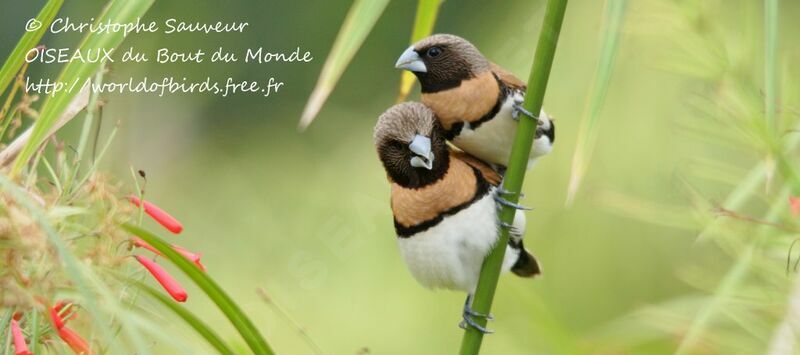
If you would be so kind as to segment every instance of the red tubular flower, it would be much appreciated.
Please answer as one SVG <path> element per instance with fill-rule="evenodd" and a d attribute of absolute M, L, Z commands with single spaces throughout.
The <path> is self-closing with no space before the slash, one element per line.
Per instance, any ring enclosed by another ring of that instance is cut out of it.
<path fill-rule="evenodd" d="M 61 339 L 77 354 L 91 355 L 91 352 L 88 343 L 79 335 L 67 327 L 62 327 L 64 328 L 58 329 L 58 334 Z"/>
<path fill-rule="evenodd" d="M 134 196 L 129 196 L 129 201 L 138 207 L 144 206 L 144 211 L 156 221 L 174 234 L 179 234 L 183 230 L 183 226 L 179 221 L 157 206 L 147 201 L 142 202 L 140 199 Z"/>
<path fill-rule="evenodd" d="M 59 305 L 52 307 L 50 311 L 51 320 L 60 338 L 77 354 L 91 355 L 91 352 L 87 342 L 79 335 L 65 326 L 64 321 L 58 314 L 59 310 Z M 65 304 L 63 302 L 59 302 L 62 308 Z"/>
<path fill-rule="evenodd" d="M 11 319 L 11 328 L 14 346 L 15 351 L 15 355 L 32 355 L 28 348 L 22 332 L 18 324 L 17 320 Z"/>
<path fill-rule="evenodd" d="M 193 253 L 181 247 L 176 245 L 172 245 L 173 249 L 195 264 L 200 269 L 205 272 L 206 270 L 205 266 L 200 263 L 201 253 Z"/>
<path fill-rule="evenodd" d="M 61 314 L 63 309 L 67 307 L 67 312 L 60 316 L 64 323 L 72 319 L 77 317 L 76 308 L 73 302 L 68 300 L 62 300 L 57 302 L 53 307 L 57 314 Z"/>
<path fill-rule="evenodd" d="M 792 216 L 796 217 L 800 215 L 800 197 L 794 196 L 790 196 L 789 198 L 790 208 Z"/>
<path fill-rule="evenodd" d="M 60 317 L 58 313 L 59 311 L 54 307 L 50 309 L 51 322 L 52 321 L 53 322 L 53 326 L 58 330 L 64 328 L 65 324 L 61 317 Z"/>
<path fill-rule="evenodd" d="M 171 296 L 178 302 L 185 302 L 188 297 L 184 288 L 168 273 L 159 265 L 150 259 L 136 255 L 135 257 L 154 277 Z"/>
<path fill-rule="evenodd" d="M 197 266 L 203 271 L 205 272 L 206 270 L 205 266 L 200 263 L 201 253 L 193 253 L 179 246 L 172 244 L 171 246 L 174 250 L 182 255 L 187 259 L 192 262 Z M 132 240 L 135 247 L 143 248 L 148 250 L 152 252 L 157 255 L 162 256 L 162 253 L 152 246 L 143 240 L 137 237 L 133 237 Z"/>

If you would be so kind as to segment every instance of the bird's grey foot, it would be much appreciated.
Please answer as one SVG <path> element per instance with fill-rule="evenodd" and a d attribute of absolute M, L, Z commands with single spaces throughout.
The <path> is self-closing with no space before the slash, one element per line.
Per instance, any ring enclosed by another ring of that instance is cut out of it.
<path fill-rule="evenodd" d="M 522 234 L 520 230 L 516 227 L 510 224 L 506 223 L 502 221 L 498 221 L 498 224 L 500 227 L 508 229 L 511 234 L 518 234 L 518 235 Z"/>
<path fill-rule="evenodd" d="M 503 195 L 513 195 L 518 194 L 520 199 L 524 198 L 525 196 L 524 194 L 520 192 L 518 193 L 509 191 L 503 188 L 501 184 L 496 190 L 497 193 Z"/>
<path fill-rule="evenodd" d="M 518 121 L 520 115 L 524 115 L 531 118 L 536 119 L 538 124 L 538 117 L 529 111 L 524 108 L 523 109 L 522 102 L 515 102 L 512 106 L 512 112 L 511 114 L 513 119 Z"/>
<path fill-rule="evenodd" d="M 466 329 L 468 327 L 472 327 L 484 334 L 490 334 L 494 332 L 482 326 L 473 320 L 472 321 L 472 317 L 478 317 L 485 318 L 490 321 L 494 319 L 491 314 L 486 315 L 475 311 L 471 309 L 470 305 L 471 305 L 472 296 L 468 295 L 465 301 L 462 317 L 464 319 L 458 324 L 462 329 Z"/>
<path fill-rule="evenodd" d="M 484 334 L 491 334 L 495 332 L 493 331 L 488 329 L 478 324 L 474 321 L 469 318 L 469 316 L 465 315 L 463 320 L 459 323 L 459 327 L 462 329 L 467 329 L 468 326 L 474 328 L 480 332 Z"/>
<path fill-rule="evenodd" d="M 514 194 L 501 188 L 495 191 L 494 198 L 499 205 L 511 207 L 520 210 L 531 210 L 533 209 L 516 203 L 511 202 L 502 197 L 502 195 Z"/>

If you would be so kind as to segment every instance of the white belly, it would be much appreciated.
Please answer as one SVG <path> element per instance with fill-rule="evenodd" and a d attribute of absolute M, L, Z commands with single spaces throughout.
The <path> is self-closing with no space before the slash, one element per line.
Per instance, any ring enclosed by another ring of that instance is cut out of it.
<path fill-rule="evenodd" d="M 522 95 L 509 95 L 495 118 L 481 124 L 477 129 L 473 130 L 466 124 L 458 136 L 453 140 L 453 144 L 464 151 L 482 160 L 499 165 L 507 165 L 517 126 L 517 122 L 512 117 L 512 105 L 515 100 L 521 100 Z M 529 158 L 528 167 L 532 167 L 538 157 L 548 154 L 552 149 L 552 143 L 545 135 L 534 141 Z M 545 126 L 549 128 L 550 122 L 549 117 L 544 110 L 540 111 L 540 119 Z M 519 119 L 527 119 L 524 115 Z"/>
<path fill-rule="evenodd" d="M 425 287 L 454 289 L 472 293 L 477 285 L 481 266 L 485 257 L 499 238 L 495 202 L 491 192 L 467 208 L 447 217 L 437 225 L 407 238 L 398 238 L 401 254 L 414 278 Z M 508 271 L 518 257 L 518 251 L 507 247 L 502 270 Z"/>

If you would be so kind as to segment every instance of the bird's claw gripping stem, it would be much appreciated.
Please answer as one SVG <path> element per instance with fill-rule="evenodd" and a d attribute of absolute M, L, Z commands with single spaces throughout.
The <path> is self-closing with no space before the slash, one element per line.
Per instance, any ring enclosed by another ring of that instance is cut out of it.
<path fill-rule="evenodd" d="M 483 314 L 472 310 L 470 306 L 472 297 L 468 295 L 464 305 L 462 317 L 464 319 L 459 323 L 459 327 L 466 330 L 468 326 L 474 328 L 480 332 L 484 334 L 490 334 L 494 332 L 478 324 L 473 319 L 472 321 L 471 317 L 478 317 L 485 318 L 489 321 L 495 320 L 491 314 Z"/>
<path fill-rule="evenodd" d="M 519 195 L 519 197 L 520 199 L 525 197 L 525 195 L 523 193 L 519 192 L 513 192 L 505 189 L 501 186 L 496 189 L 496 192 L 501 195 Z"/>
<path fill-rule="evenodd" d="M 515 209 L 522 210 L 532 210 L 533 208 L 528 207 L 515 203 L 509 201 L 503 198 L 498 194 L 495 194 L 494 197 L 495 201 L 499 204 L 503 206 L 511 207 Z"/>
<path fill-rule="evenodd" d="M 480 332 L 484 334 L 491 334 L 495 332 L 482 326 L 478 324 L 465 315 L 463 320 L 459 323 L 459 327 L 462 329 L 467 329 L 468 326 L 474 328 Z"/>
<path fill-rule="evenodd" d="M 521 104 L 522 103 L 514 103 L 512 106 L 513 110 L 512 111 L 512 118 L 515 120 L 519 120 L 519 117 L 521 114 L 531 118 L 536 119 L 538 124 L 538 116 L 535 115 L 529 111 L 524 108 Z"/>

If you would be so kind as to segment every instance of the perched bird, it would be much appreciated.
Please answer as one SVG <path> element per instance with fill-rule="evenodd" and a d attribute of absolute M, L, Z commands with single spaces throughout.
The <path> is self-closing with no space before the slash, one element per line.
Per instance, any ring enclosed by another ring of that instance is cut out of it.
<path fill-rule="evenodd" d="M 484 161 L 504 167 L 508 162 L 519 113 L 538 120 L 538 128 L 529 159 L 529 168 L 540 157 L 550 152 L 555 139 L 555 128 L 549 116 L 542 110 L 538 118 L 521 108 L 527 84 L 485 58 L 473 44 L 458 36 L 446 34 L 436 34 L 420 40 L 404 51 L 396 63 L 396 68 L 409 70 L 415 74 L 421 85 L 421 101 L 432 109 L 445 132 L 446 137 L 458 148 Z"/>
<path fill-rule="evenodd" d="M 442 288 L 466 291 L 468 295 L 464 306 L 462 326 L 470 325 L 481 331 L 487 331 L 472 320 L 470 316 L 485 316 L 471 310 L 471 297 L 476 288 L 484 259 L 498 239 L 500 231 L 496 202 L 492 198 L 502 177 L 487 164 L 468 154 L 450 148 L 445 139 L 445 133 L 431 110 L 421 103 L 402 103 L 392 107 L 380 116 L 374 131 L 374 143 L 391 185 L 391 206 L 398 243 L 403 258 L 414 278 L 427 288 Z M 522 238 L 525 226 L 525 215 L 518 210 L 513 225 L 509 227 L 511 236 L 506 251 L 502 269 L 523 277 L 531 277 L 540 273 L 539 263 L 523 246 Z"/>

